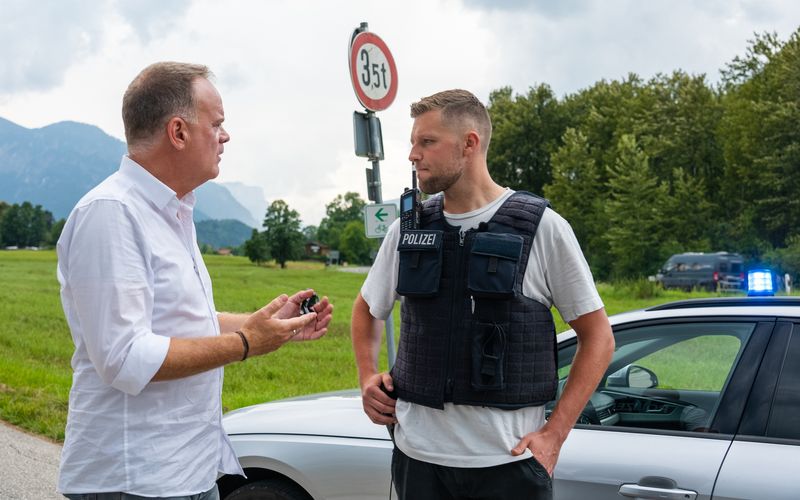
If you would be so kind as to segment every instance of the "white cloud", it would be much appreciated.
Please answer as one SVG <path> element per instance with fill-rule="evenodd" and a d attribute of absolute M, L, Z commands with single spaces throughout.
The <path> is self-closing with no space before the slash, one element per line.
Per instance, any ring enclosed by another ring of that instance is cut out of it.
<path fill-rule="evenodd" d="M 103 3 L 95 6 L 85 2 L 63 2 L 56 0 L 45 0 L 32 4 L 23 0 L 8 0 L 3 2 L 0 23 L 0 44 L 3 48 L 3 62 L 0 66 L 0 94 L 10 94 L 22 90 L 45 90 L 55 87 L 62 82 L 65 71 L 82 58 L 96 51 L 103 41 L 102 21 L 105 14 Z"/>
<path fill-rule="evenodd" d="M 599 80 L 621 79 L 631 72 L 648 79 L 659 73 L 669 73 L 680 68 L 692 74 L 706 74 L 711 82 L 717 81 L 720 69 L 735 56 L 743 53 L 754 32 L 777 31 L 784 39 L 798 27 L 797 21 L 800 17 L 800 4 L 777 1 L 703 1 L 573 0 L 553 6 L 543 1 L 513 2 L 515 9 L 490 8 L 492 3 L 488 1 L 469 0 L 468 4 L 486 12 L 485 19 L 489 30 L 501 40 L 501 72 L 506 78 L 506 83 L 521 93 L 537 83 L 548 83 L 560 96 L 592 85 Z"/>
<path fill-rule="evenodd" d="M 161 38 L 168 32 L 181 23 L 185 6 L 183 2 L 172 2 L 160 0 L 115 0 L 114 5 L 118 10 L 119 14 L 131 27 L 138 38 L 145 44 Z"/>

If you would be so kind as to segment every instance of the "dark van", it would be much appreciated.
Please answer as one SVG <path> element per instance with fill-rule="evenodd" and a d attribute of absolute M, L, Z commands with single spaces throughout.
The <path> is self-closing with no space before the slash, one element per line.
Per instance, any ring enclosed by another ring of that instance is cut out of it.
<path fill-rule="evenodd" d="M 745 287 L 744 258 L 740 254 L 726 252 L 704 253 L 689 252 L 671 256 L 660 271 L 656 278 L 665 288 L 678 288 L 688 290 L 698 288 L 710 291 L 741 290 Z"/>

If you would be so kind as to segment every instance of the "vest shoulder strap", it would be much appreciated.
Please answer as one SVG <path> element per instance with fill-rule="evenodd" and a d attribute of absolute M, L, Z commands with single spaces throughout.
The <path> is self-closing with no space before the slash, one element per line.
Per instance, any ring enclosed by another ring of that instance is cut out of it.
<path fill-rule="evenodd" d="M 511 195 L 499 208 L 489 223 L 489 230 L 497 230 L 498 225 L 510 228 L 515 232 L 526 234 L 535 237 L 538 226 L 545 209 L 550 206 L 549 201 L 541 197 L 525 191 L 518 191 Z"/>
<path fill-rule="evenodd" d="M 422 204 L 422 210 L 420 223 L 421 227 L 428 229 L 440 229 L 444 227 L 443 200 L 443 196 L 441 194 L 425 200 Z"/>

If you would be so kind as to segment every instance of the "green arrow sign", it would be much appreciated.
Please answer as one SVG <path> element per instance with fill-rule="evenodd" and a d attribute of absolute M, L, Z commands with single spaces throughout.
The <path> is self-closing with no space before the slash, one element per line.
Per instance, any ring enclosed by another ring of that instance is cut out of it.
<path fill-rule="evenodd" d="M 364 215 L 365 233 L 368 238 L 384 238 L 388 231 L 388 229 L 397 217 L 397 206 L 391 203 L 389 204 L 378 204 L 366 205 L 364 208 Z"/>

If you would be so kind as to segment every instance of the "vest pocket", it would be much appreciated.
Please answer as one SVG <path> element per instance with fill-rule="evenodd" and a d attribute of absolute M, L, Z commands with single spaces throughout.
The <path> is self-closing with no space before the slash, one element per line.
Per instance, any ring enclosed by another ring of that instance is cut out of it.
<path fill-rule="evenodd" d="M 471 383 L 474 391 L 500 390 L 504 388 L 504 361 L 506 349 L 506 332 L 507 324 L 491 322 L 491 323 L 477 321 L 474 326 L 471 346 L 472 350 Z"/>
<path fill-rule="evenodd" d="M 470 251 L 467 282 L 470 293 L 475 297 L 494 299 L 502 299 L 514 297 L 516 283 L 524 240 L 522 236 L 513 234 L 501 233 L 489 233 L 484 232 L 476 234 Z"/>
<path fill-rule="evenodd" d="M 442 267 L 442 231 L 417 230 L 419 231 L 403 231 L 398 245 L 399 259 L 399 267 L 398 284 L 396 290 L 399 295 L 411 297 L 431 297 L 438 294 Z"/>

